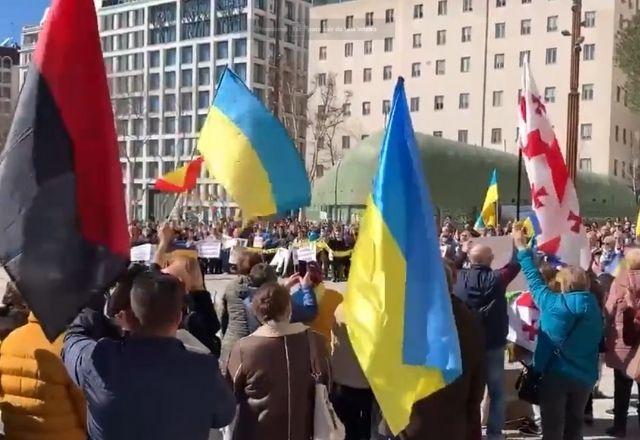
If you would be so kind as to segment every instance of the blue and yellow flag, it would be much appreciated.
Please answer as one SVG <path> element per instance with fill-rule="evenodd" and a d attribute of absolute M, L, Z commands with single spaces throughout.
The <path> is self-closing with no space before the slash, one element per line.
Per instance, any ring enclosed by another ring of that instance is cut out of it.
<path fill-rule="evenodd" d="M 267 110 L 257 96 L 252 93 L 238 76 L 227 68 L 219 82 L 217 92 L 205 123 L 201 131 L 198 148 L 204 159 L 209 172 L 221 183 L 239 206 L 247 217 L 266 216 L 284 212 L 309 205 L 311 196 L 309 180 L 301 157 L 283 125 Z"/>
<path fill-rule="evenodd" d="M 403 78 L 396 85 L 390 117 L 380 155 L 379 166 L 352 260 L 345 305 L 348 332 L 354 350 L 391 430 L 397 434 L 408 425 L 412 404 L 442 388 L 461 374 L 460 348 L 438 242 L 438 232 L 407 105 Z"/>
<path fill-rule="evenodd" d="M 497 227 L 497 217 L 496 206 L 499 198 L 497 176 L 497 170 L 494 168 L 490 181 L 481 213 L 475 224 L 474 229 L 479 230 L 489 226 Z"/>

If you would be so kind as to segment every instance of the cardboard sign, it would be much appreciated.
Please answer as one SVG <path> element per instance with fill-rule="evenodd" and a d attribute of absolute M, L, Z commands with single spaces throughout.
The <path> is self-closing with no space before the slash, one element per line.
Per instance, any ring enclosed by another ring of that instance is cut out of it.
<path fill-rule="evenodd" d="M 222 247 L 222 243 L 217 240 L 206 240 L 199 242 L 197 247 L 198 249 L 198 258 L 220 258 L 220 255 Z"/>
<path fill-rule="evenodd" d="M 307 262 L 316 261 L 316 253 L 315 244 L 310 244 L 309 246 L 303 247 L 297 249 L 297 261 L 305 261 Z"/>
<path fill-rule="evenodd" d="M 263 248 L 264 246 L 264 240 L 262 236 L 260 236 L 256 235 L 253 240 L 253 247 L 256 248 Z"/>
<path fill-rule="evenodd" d="M 130 262 L 144 262 L 146 263 L 151 261 L 155 252 L 156 246 L 149 244 L 145 244 L 133 247 L 132 247 L 130 251 Z"/>
<path fill-rule="evenodd" d="M 225 249 L 229 249 L 233 248 L 237 246 L 237 239 L 235 239 L 230 237 L 226 237 L 224 238 L 223 247 Z"/>

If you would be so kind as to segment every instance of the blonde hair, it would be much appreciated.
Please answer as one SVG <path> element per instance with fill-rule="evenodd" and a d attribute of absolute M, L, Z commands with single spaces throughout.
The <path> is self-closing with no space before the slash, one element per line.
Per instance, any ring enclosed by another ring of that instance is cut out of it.
<path fill-rule="evenodd" d="M 559 270 L 556 276 L 557 285 L 562 293 L 566 293 L 574 291 L 585 291 L 589 290 L 589 280 L 585 271 L 581 268 L 574 266 L 567 266 Z"/>
<path fill-rule="evenodd" d="M 640 270 L 640 248 L 631 248 L 626 250 L 625 255 L 625 259 L 627 263 L 630 270 Z"/>

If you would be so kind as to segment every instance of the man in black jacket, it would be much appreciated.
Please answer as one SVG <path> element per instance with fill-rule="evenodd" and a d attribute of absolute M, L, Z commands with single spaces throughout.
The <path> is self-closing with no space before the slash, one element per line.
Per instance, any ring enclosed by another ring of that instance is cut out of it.
<path fill-rule="evenodd" d="M 471 247 L 469 254 L 470 267 L 459 272 L 453 293 L 463 301 L 479 319 L 483 325 L 485 333 L 487 386 L 490 399 L 490 407 L 487 428 L 487 440 L 493 440 L 502 439 L 502 431 L 505 421 L 504 368 L 504 357 L 508 327 L 506 289 L 520 271 L 520 265 L 515 262 L 510 262 L 499 270 L 492 270 L 491 266 L 494 256 L 491 248 L 483 245 L 476 245 Z"/>

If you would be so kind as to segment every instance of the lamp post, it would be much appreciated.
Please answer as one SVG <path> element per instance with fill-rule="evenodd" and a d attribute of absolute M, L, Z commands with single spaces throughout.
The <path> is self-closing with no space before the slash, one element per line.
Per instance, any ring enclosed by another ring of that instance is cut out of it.
<path fill-rule="evenodd" d="M 566 153 L 566 160 L 570 178 L 572 179 L 575 185 L 576 181 L 578 154 L 579 105 L 579 75 L 581 46 L 584 40 L 581 33 L 582 0 L 573 0 L 572 11 L 572 28 L 571 32 L 563 30 L 562 34 L 566 36 L 571 36 L 571 57 L 570 80 L 570 91 L 568 97 L 568 115 L 567 130 Z"/>

